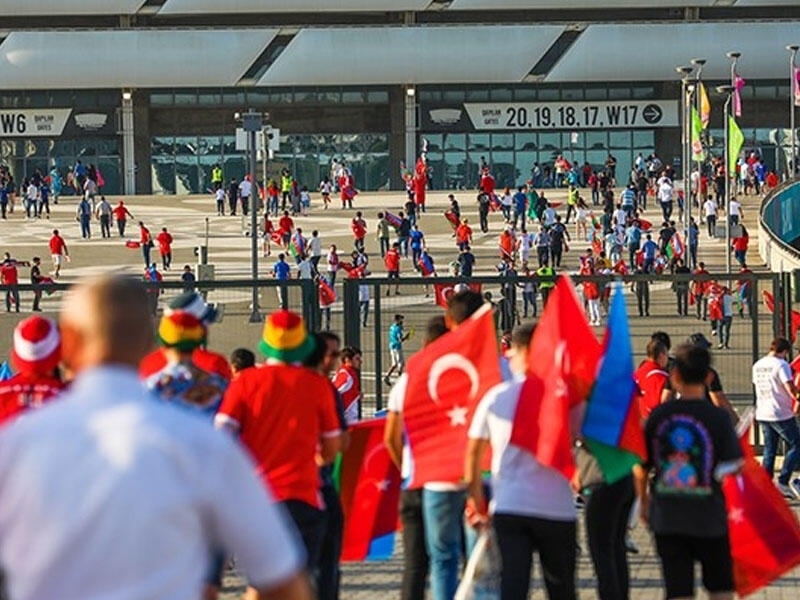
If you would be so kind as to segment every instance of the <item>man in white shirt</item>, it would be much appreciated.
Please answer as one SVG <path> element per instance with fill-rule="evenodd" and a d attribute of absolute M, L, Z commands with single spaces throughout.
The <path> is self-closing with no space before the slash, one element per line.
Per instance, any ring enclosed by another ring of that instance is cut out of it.
<path fill-rule="evenodd" d="M 755 362 L 752 368 L 752 379 L 756 396 L 756 410 L 755 417 L 761 426 L 764 437 L 764 451 L 762 464 L 771 478 L 774 473 L 774 463 L 779 439 L 783 439 L 788 447 L 776 485 L 783 495 L 789 498 L 800 498 L 800 479 L 791 479 L 793 472 L 798 468 L 800 459 L 800 429 L 797 422 L 797 409 L 793 406 L 799 392 L 793 382 L 791 369 L 786 359 L 791 348 L 791 344 L 786 338 L 777 338 L 772 341 L 770 351 L 766 356 Z"/>
<path fill-rule="evenodd" d="M 318 266 L 321 259 L 322 251 L 322 242 L 318 230 L 313 230 L 311 238 L 308 240 L 309 246 L 310 259 L 315 271 L 319 273 L 319 268 Z"/>
<path fill-rule="evenodd" d="M 672 181 L 663 173 L 657 182 L 657 196 L 661 206 L 664 220 L 669 222 L 673 209 L 673 201 L 674 189 Z"/>
<path fill-rule="evenodd" d="M 239 183 L 239 196 L 243 215 L 247 216 L 249 208 L 250 197 L 252 193 L 252 185 L 249 174 Z"/>
<path fill-rule="evenodd" d="M 739 224 L 740 220 L 743 218 L 742 215 L 741 205 L 735 198 L 731 198 L 728 204 L 728 214 L 730 226 L 732 227 Z"/>
<path fill-rule="evenodd" d="M 709 237 L 715 237 L 715 231 L 718 205 L 715 200 L 710 197 L 703 204 Z"/>
<path fill-rule="evenodd" d="M 515 377 L 490 389 L 479 403 L 470 427 L 465 474 L 472 508 L 479 514 L 487 514 L 481 475 L 482 456 L 490 445 L 492 450 L 492 499 L 489 508 L 502 560 L 501 598 L 528 598 L 533 551 L 538 551 L 545 575 L 545 585 L 549 598 L 575 598 L 576 536 L 576 515 L 570 483 L 560 472 L 543 465 L 528 451 L 510 443 L 514 417 L 525 378 L 528 356 L 527 352 L 535 326 L 527 321 L 514 329 L 508 355 L 510 368 Z"/>
<path fill-rule="evenodd" d="M 131 279 L 106 277 L 77 287 L 68 298 L 60 322 L 64 363 L 76 376 L 71 388 L 58 402 L 0 431 L 0 566 L 6 575 L 9 596 L 19 600 L 50 598 L 103 598 L 107 600 L 137 600 L 143 598 L 200 599 L 213 552 L 219 550 L 232 552 L 252 587 L 250 598 L 306 600 L 311 598 L 296 537 L 254 473 L 253 464 L 231 438 L 213 430 L 207 423 L 159 400 L 144 390 L 136 370 L 151 345 L 152 331 L 147 296 L 140 284 Z"/>
<path fill-rule="evenodd" d="M 26 216 L 29 218 L 34 217 L 38 215 L 37 210 L 39 193 L 39 189 L 35 184 L 31 182 L 25 191 L 25 202 Z M 33 214 L 30 213 L 32 208 Z"/>

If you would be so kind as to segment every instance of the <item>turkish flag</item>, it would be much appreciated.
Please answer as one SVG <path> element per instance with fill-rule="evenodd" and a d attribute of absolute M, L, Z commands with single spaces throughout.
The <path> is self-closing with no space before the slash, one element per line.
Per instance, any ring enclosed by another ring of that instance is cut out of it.
<path fill-rule="evenodd" d="M 125 243 L 125 247 L 129 249 L 136 249 L 140 248 L 140 242 L 135 240 L 127 240 Z"/>
<path fill-rule="evenodd" d="M 791 320 L 790 324 L 791 330 L 791 339 L 793 343 L 796 340 L 798 328 L 800 328 L 800 312 L 791 309 Z M 762 293 L 764 304 L 767 309 L 770 313 L 773 313 L 775 309 L 775 303 L 773 295 L 765 289 Z M 782 302 L 779 306 L 782 313 L 783 307 Z"/>
<path fill-rule="evenodd" d="M 587 399 L 597 374 L 602 348 L 586 319 L 585 313 L 569 277 L 560 276 L 550 295 L 529 347 L 528 377 L 522 387 L 514 419 L 510 442 L 530 452 L 541 463 L 559 471 L 569 480 L 575 471 L 569 422 L 571 409 Z"/>
<path fill-rule="evenodd" d="M 401 474 L 391 460 L 383 442 L 385 418 L 361 421 L 351 426 L 348 430 L 350 441 L 341 458 L 339 486 L 344 518 L 344 526 L 341 561 L 360 561 L 368 557 L 373 542 L 397 530 Z"/>
<path fill-rule="evenodd" d="M 403 409 L 404 424 L 413 461 L 413 470 L 408 488 L 418 488 L 428 482 L 460 482 L 463 476 L 468 427 L 478 402 L 488 390 L 502 380 L 493 317 L 491 308 L 487 303 L 471 317 L 456 328 L 425 347 L 409 359 L 407 367 L 408 379 Z"/>
<path fill-rule="evenodd" d="M 335 291 L 324 277 L 320 277 L 319 280 L 318 290 L 319 304 L 321 308 L 325 308 L 336 302 L 336 295 Z"/>
<path fill-rule="evenodd" d="M 727 477 L 722 484 L 728 512 L 729 535 L 736 593 L 740 596 L 746 596 L 767 585 L 800 563 L 800 525 L 788 504 L 775 487 L 764 469 L 755 459 L 748 440 L 749 427 L 739 439 L 745 458 L 744 466 L 738 475 Z"/>
<path fill-rule="evenodd" d="M 279 229 L 269 233 L 270 240 L 271 242 L 279 245 L 283 243 L 283 229 Z"/>
<path fill-rule="evenodd" d="M 452 295 L 456 293 L 456 286 L 461 285 L 465 285 L 470 289 L 478 293 L 481 293 L 482 285 L 476 282 L 472 282 L 465 284 L 434 284 L 435 297 L 435 301 L 438 306 L 446 309 L 448 306 L 448 300 Z"/>

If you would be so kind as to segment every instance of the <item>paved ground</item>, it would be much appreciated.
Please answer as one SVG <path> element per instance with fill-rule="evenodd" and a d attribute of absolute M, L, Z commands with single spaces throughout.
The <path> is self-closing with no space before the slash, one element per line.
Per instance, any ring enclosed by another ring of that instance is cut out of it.
<path fill-rule="evenodd" d="M 144 220 L 154 234 L 166 225 L 175 237 L 174 269 L 164 274 L 167 280 L 178 280 L 181 265 L 194 263 L 193 247 L 205 243 L 207 227 L 210 262 L 214 264 L 218 278 L 246 278 L 250 272 L 249 239 L 243 236 L 241 217 L 215 216 L 213 198 L 162 196 L 125 199 L 136 218 Z M 53 228 L 58 226 L 68 241 L 72 261 L 63 270 L 63 281 L 74 281 L 84 276 L 107 271 L 142 272 L 143 264 L 139 251 L 126 249 L 121 238 L 100 239 L 98 224 L 93 224 L 93 239 L 81 241 L 75 215 L 75 198 L 64 198 L 54 209 L 51 220 L 26 220 L 18 212 L 0 223 L 1 251 L 10 251 L 17 259 L 26 260 L 37 254 L 48 265 L 47 241 Z M 395 598 L 399 585 L 401 563 L 398 557 L 388 562 L 344 565 L 342 597 L 348 600 L 372 600 L 388 594 Z M 225 320 L 212 330 L 212 347 L 226 353 L 239 345 L 254 346 L 261 327 L 246 324 L 248 289 L 212 293 L 212 299 L 225 303 Z M 653 317 L 631 321 L 633 335 L 643 338 L 656 328 L 668 329 L 678 339 L 705 326 L 692 318 L 675 318 L 674 297 L 665 285 L 654 287 Z M 429 210 L 420 223 L 438 265 L 445 265 L 457 255 L 449 227 L 441 214 L 447 207 L 446 192 L 429 193 Z M 751 357 L 749 324 L 736 319 L 732 350 L 717 357 L 726 387 L 746 389 Z M 643 553 L 631 558 L 632 598 L 652 599 L 660 596 L 660 575 L 647 533 L 640 526 L 634 536 Z M 323 212 L 317 204 L 309 217 L 296 219 L 306 234 L 318 227 L 325 247 L 332 242 L 348 250 L 352 245 L 349 223 L 353 213 L 335 207 Z M 357 208 L 364 211 L 369 223 L 368 253 L 378 250 L 374 233 L 375 213 L 382 208 L 398 211 L 405 199 L 402 193 L 365 193 L 357 197 Z M 500 214 L 493 215 L 492 231 L 485 235 L 476 232 L 477 273 L 495 274 Z M 800 572 L 796 571 L 754 598 L 797 598 L 800 587 Z M 724 242 L 702 237 L 700 255 L 714 272 L 721 272 L 724 265 Z M 399 306 L 423 315 L 430 314 L 432 302 L 420 292 L 411 297 L 395 298 L 387 307 Z M 759 199 L 751 198 L 744 201 L 744 215 L 752 238 L 750 262 L 758 265 L 755 224 Z M 580 559 L 579 579 L 583 597 L 595 597 L 593 573 L 586 556 Z M 457 192 L 463 211 L 473 224 L 478 224 L 474 192 Z M 7 340 L 20 315 L 0 313 L 0 339 Z M 237 597 L 242 582 L 233 575 L 226 580 L 225 600 Z M 581 244 L 575 244 L 564 260 L 570 270 L 577 267 Z M 60 293 L 45 299 L 43 306 L 48 313 L 55 314 L 61 303 Z M 766 315 L 760 319 L 761 347 L 770 337 Z M 276 304 L 272 295 L 262 294 L 261 303 L 267 310 Z M 139 237 L 135 221 L 130 222 L 126 240 Z M 645 216 L 657 223 L 660 219 L 652 207 Z M 23 294 L 23 310 L 30 307 L 30 294 Z M 563 201 L 563 193 L 549 192 L 550 198 Z M 403 261 L 402 271 L 411 272 L 411 261 Z M 376 273 L 383 273 L 382 264 L 374 257 Z M 538 586 L 531 597 L 544 598 Z M 5 358 L 8 346 L 0 346 L 0 356 Z M 274 252 L 267 262 L 271 266 L 275 259 Z M 258 270 L 266 276 L 266 265 Z M 27 272 L 20 279 L 26 281 Z"/>

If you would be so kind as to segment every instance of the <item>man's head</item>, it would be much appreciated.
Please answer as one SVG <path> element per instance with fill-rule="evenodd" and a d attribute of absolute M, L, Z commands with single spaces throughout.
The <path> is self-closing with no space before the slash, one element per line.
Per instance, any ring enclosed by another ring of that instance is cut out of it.
<path fill-rule="evenodd" d="M 770 348 L 770 352 L 776 356 L 783 358 L 785 358 L 787 354 L 791 349 L 791 344 L 788 339 L 780 337 L 776 337 L 772 342 Z"/>
<path fill-rule="evenodd" d="M 670 378 L 678 392 L 685 386 L 704 385 L 711 367 L 711 357 L 708 349 L 697 345 L 687 343 L 679 346 L 675 349 L 673 366 L 670 372 Z"/>
<path fill-rule="evenodd" d="M 425 331 L 422 342 L 424 346 L 428 345 L 449 331 L 443 315 L 436 315 L 428 320 L 426 324 Z"/>
<path fill-rule="evenodd" d="M 352 346 L 346 346 L 341 351 L 341 358 L 342 364 L 351 366 L 357 369 L 361 369 L 362 359 L 362 354 L 360 349 Z"/>
<path fill-rule="evenodd" d="M 666 348 L 668 352 L 671 347 L 671 340 L 669 334 L 663 331 L 656 331 L 651 334 L 651 340 L 657 341 L 662 343 Z"/>
<path fill-rule="evenodd" d="M 395 314 L 394 317 L 394 322 L 397 324 L 402 324 L 404 321 L 404 315 L 400 314 Z"/>
<path fill-rule="evenodd" d="M 648 358 L 657 363 L 662 369 L 666 367 L 668 363 L 668 348 L 663 343 L 663 342 L 657 339 L 651 339 L 647 346 L 646 352 Z"/>
<path fill-rule="evenodd" d="M 448 305 L 445 318 L 450 327 L 459 325 L 470 317 L 474 313 L 483 306 L 484 300 L 480 293 L 467 289 L 452 295 L 448 300 Z"/>
<path fill-rule="evenodd" d="M 230 364 L 231 370 L 234 376 L 238 375 L 241 371 L 255 366 L 255 354 L 247 348 L 237 348 L 232 353 L 230 359 Z"/>
<path fill-rule="evenodd" d="M 75 373 L 93 367 L 110 364 L 118 364 L 135 368 L 152 347 L 152 323 L 147 295 L 142 284 L 133 278 L 121 276 L 102 276 L 88 281 L 75 287 L 67 295 L 60 321 L 62 335 L 63 363 Z"/>
<path fill-rule="evenodd" d="M 339 336 L 332 332 L 324 331 L 317 333 L 318 339 L 322 344 L 324 348 L 324 355 L 319 367 L 320 371 L 327 376 L 335 370 L 341 354 L 341 341 Z"/>
<path fill-rule="evenodd" d="M 514 374 L 525 374 L 528 362 L 528 350 L 536 325 L 534 321 L 526 321 L 517 326 L 512 330 L 510 342 L 510 347 L 506 354 L 509 360 L 509 367 Z"/>

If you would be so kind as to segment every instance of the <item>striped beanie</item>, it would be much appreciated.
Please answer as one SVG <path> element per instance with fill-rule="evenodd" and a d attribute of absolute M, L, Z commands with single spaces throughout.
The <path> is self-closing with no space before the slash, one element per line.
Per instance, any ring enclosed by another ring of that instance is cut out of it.
<path fill-rule="evenodd" d="M 157 335 L 159 341 L 164 347 L 177 349 L 181 351 L 191 351 L 203 344 L 207 334 L 206 327 L 201 320 L 190 312 L 178 310 L 163 316 L 159 325 Z"/>
<path fill-rule="evenodd" d="M 279 310 L 270 314 L 265 323 L 262 338 L 259 344 L 259 349 L 266 357 L 287 363 L 294 363 L 301 362 L 315 350 L 315 340 L 308 333 L 302 317 L 296 313 L 288 310 Z"/>
<path fill-rule="evenodd" d="M 181 311 L 190 313 L 207 325 L 212 323 L 216 320 L 218 313 L 214 307 L 206 303 L 203 297 L 199 293 L 192 291 L 187 291 L 177 296 L 170 301 L 164 311 L 164 315 L 169 315 L 176 311 Z"/>
<path fill-rule="evenodd" d="M 32 316 L 20 322 L 14 330 L 11 354 L 12 363 L 17 370 L 24 372 L 46 374 L 52 371 L 58 364 L 61 358 L 61 338 L 56 324 L 50 319 L 38 316 Z"/>

